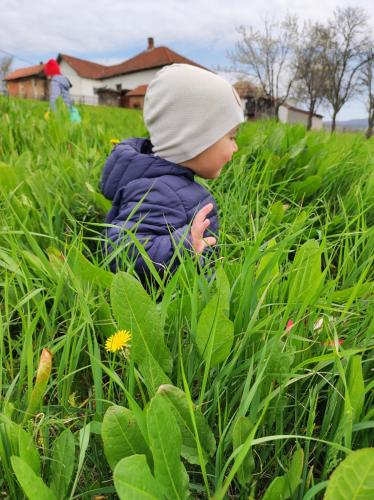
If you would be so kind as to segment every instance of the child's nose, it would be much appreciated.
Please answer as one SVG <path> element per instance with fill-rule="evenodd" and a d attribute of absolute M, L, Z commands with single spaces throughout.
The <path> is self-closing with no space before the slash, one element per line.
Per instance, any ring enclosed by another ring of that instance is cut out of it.
<path fill-rule="evenodd" d="M 234 141 L 234 148 L 232 149 L 234 149 L 233 153 L 236 153 L 238 151 L 238 147 L 236 141 Z"/>

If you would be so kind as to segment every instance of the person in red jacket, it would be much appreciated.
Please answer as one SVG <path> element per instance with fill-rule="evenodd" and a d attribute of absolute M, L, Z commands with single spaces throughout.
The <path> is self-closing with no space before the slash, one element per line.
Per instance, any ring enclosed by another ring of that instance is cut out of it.
<path fill-rule="evenodd" d="M 44 65 L 44 73 L 50 80 L 50 106 L 54 112 L 56 109 L 56 100 L 60 97 L 69 109 L 70 115 L 70 120 L 73 122 L 80 122 L 80 116 L 78 110 L 74 106 L 69 92 L 72 85 L 70 81 L 66 76 L 62 75 L 60 67 L 55 59 L 51 59 L 46 63 Z"/>
<path fill-rule="evenodd" d="M 62 99 L 68 107 L 70 109 L 72 106 L 72 101 L 70 96 L 69 91 L 72 86 L 71 82 L 66 76 L 62 75 L 59 65 L 55 59 L 50 59 L 44 66 L 44 72 L 46 76 L 50 79 L 50 106 L 55 112 L 56 108 L 56 102 L 57 98 L 61 96 Z"/>

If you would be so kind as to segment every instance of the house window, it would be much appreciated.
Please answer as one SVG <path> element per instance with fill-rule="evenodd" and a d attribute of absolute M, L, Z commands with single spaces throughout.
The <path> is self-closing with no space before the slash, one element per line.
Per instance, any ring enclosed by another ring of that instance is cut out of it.
<path fill-rule="evenodd" d="M 117 84 L 116 86 L 116 90 L 119 91 L 123 90 L 122 89 L 122 85 L 121 84 Z"/>

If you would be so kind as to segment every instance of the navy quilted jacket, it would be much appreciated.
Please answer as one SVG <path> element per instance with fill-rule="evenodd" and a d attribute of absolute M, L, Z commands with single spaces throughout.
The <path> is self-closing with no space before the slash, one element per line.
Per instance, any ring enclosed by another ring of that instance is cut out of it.
<path fill-rule="evenodd" d="M 188 168 L 172 163 L 152 154 L 152 143 L 146 139 L 135 138 L 122 141 L 116 146 L 108 158 L 104 167 L 101 186 L 103 194 L 114 203 L 106 218 L 107 227 L 106 235 L 110 242 L 107 247 L 110 253 L 117 247 L 130 244 L 130 255 L 135 258 L 135 268 L 140 276 L 147 274 L 147 266 L 125 230 L 131 230 L 141 242 L 150 258 L 160 273 L 167 267 L 171 260 L 176 246 L 183 243 L 184 247 L 191 249 L 189 242 L 189 227 L 197 211 L 208 203 L 213 203 L 214 207 L 208 216 L 211 222 L 209 232 L 217 235 L 218 229 L 217 208 L 214 198 L 204 187 L 194 181 L 194 173 Z M 112 271 L 116 270 L 117 264 L 115 258 L 111 263 Z M 175 258 L 171 271 L 175 269 L 179 262 Z"/>

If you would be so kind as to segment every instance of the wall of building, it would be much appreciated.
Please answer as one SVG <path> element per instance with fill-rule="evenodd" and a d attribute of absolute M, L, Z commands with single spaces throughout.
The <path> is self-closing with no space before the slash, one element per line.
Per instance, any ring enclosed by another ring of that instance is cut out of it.
<path fill-rule="evenodd" d="M 308 121 L 308 114 L 303 112 L 290 109 L 284 105 L 279 108 L 279 121 L 283 123 L 297 124 L 301 123 L 307 127 Z M 312 116 L 312 129 L 318 130 L 322 129 L 322 119 L 316 116 Z"/>
<path fill-rule="evenodd" d="M 101 105 L 108 106 L 112 106 L 116 107 L 120 106 L 120 101 L 121 97 L 119 93 L 113 92 L 100 92 L 98 95 L 98 104 Z"/>
<path fill-rule="evenodd" d="M 123 90 L 131 90 L 135 88 L 140 85 L 147 84 L 151 81 L 157 72 L 158 72 L 159 68 L 140 71 L 130 74 L 121 75 L 96 82 L 96 86 L 106 86 L 109 88 L 116 89 L 116 86 L 120 84 Z"/>
<path fill-rule="evenodd" d="M 129 96 L 128 98 L 127 105 L 129 108 L 142 109 L 143 109 L 144 105 L 144 96 Z"/>
<path fill-rule="evenodd" d="M 78 95 L 82 94 L 82 87 L 81 83 L 82 79 L 76 72 L 73 68 L 64 61 L 61 61 L 60 66 L 61 71 L 63 75 L 67 77 L 71 81 L 72 85 L 70 92 Z"/>
<path fill-rule="evenodd" d="M 302 124 L 306 126 L 307 126 L 308 120 L 308 116 L 306 113 L 302 113 L 291 109 L 288 109 L 288 123 L 293 124 L 301 123 Z"/>
<path fill-rule="evenodd" d="M 80 77 L 76 71 L 68 64 L 62 59 L 60 66 L 62 74 L 66 76 L 71 81 L 72 87 L 70 90 L 70 94 L 74 102 L 79 103 L 93 104 L 94 105 L 98 104 L 98 96 L 94 92 L 94 88 L 100 87 L 97 80 L 85 78 Z"/>
<path fill-rule="evenodd" d="M 48 87 L 47 82 L 45 79 L 37 77 L 31 77 L 17 80 L 12 80 L 7 82 L 7 87 L 9 95 L 15 97 L 27 98 L 36 99 L 43 99 L 47 98 L 48 94 Z"/>
<path fill-rule="evenodd" d="M 278 113 L 279 121 L 283 123 L 287 123 L 288 121 L 288 108 L 284 106 L 280 106 Z"/>
<path fill-rule="evenodd" d="M 322 118 L 315 116 L 313 116 L 312 119 L 312 129 L 317 130 L 321 130 L 323 127 L 323 123 Z"/>
<path fill-rule="evenodd" d="M 72 86 L 70 93 L 74 101 L 79 102 L 85 102 L 88 104 L 98 104 L 99 100 L 97 94 L 95 93 L 95 89 L 105 87 L 110 89 L 117 90 L 117 85 L 121 85 L 121 90 L 130 90 L 140 85 L 149 83 L 157 73 L 158 69 L 152 69 L 141 71 L 135 73 L 122 75 L 109 78 L 102 80 L 89 79 L 80 77 L 72 67 L 63 60 L 60 65 L 62 73 L 70 79 Z"/>

